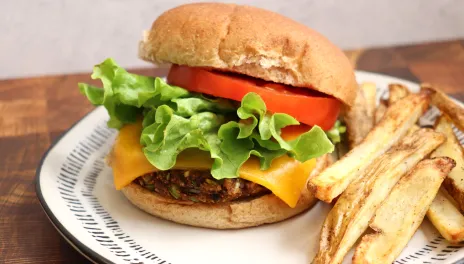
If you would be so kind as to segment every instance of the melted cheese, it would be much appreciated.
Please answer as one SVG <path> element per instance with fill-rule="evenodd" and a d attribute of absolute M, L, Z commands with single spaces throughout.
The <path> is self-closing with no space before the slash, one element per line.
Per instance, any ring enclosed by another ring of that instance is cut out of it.
<path fill-rule="evenodd" d="M 316 163 L 315 159 L 301 163 L 287 156 L 283 156 L 273 160 L 271 168 L 265 171 L 260 170 L 259 160 L 256 158 L 252 158 L 245 163 L 239 170 L 239 176 L 244 179 L 254 182 L 263 186 L 270 190 L 291 207 L 295 207 L 308 178 Z M 121 130 L 117 139 L 110 157 L 110 164 L 113 170 L 115 188 L 119 190 L 130 183 L 139 176 L 158 170 L 154 166 L 150 164 L 144 155 L 140 143 L 140 136 L 142 128 L 141 123 L 137 123 L 124 126 Z M 213 161 L 210 157 L 208 152 L 201 151 L 193 149 L 189 149 L 179 154 L 174 168 L 179 169 L 210 169 Z M 283 133 L 282 137 L 287 140 L 291 140 L 303 132 L 294 129 Z"/>
<path fill-rule="evenodd" d="M 244 164 L 242 166 L 239 171 L 240 178 L 242 178 L 254 182 L 263 186 L 272 191 L 275 195 L 281 199 L 291 207 L 295 207 L 301 194 L 301 192 L 305 187 L 308 177 L 315 166 L 315 159 L 309 160 L 302 164 L 296 160 L 285 155 L 274 160 L 271 167 L 267 171 L 260 170 L 259 160 L 253 158 L 249 160 Z"/>

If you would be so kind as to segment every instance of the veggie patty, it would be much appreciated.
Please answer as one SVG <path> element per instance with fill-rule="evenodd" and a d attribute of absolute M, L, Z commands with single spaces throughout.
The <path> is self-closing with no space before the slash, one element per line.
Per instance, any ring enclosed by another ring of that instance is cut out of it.
<path fill-rule="evenodd" d="M 158 171 L 147 174 L 137 178 L 134 182 L 140 185 L 146 189 L 155 192 L 160 195 L 167 198 L 182 200 L 186 200 L 205 203 L 217 203 L 230 202 L 246 198 L 259 196 L 270 193 L 270 191 L 258 184 L 239 178 L 217 180 L 212 177 L 209 170 L 169 170 L 165 171 Z"/>

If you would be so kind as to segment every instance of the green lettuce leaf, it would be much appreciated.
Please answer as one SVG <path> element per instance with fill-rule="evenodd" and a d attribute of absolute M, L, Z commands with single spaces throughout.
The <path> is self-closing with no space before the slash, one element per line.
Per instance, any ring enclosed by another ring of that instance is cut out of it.
<path fill-rule="evenodd" d="M 337 120 L 333 127 L 328 131 L 326 133 L 330 140 L 335 144 L 341 142 L 341 134 L 345 133 L 346 131 L 346 127 L 342 125 L 342 123 L 338 120 Z"/>
<path fill-rule="evenodd" d="M 219 179 L 238 177 L 238 169 L 253 155 L 260 160 L 261 170 L 269 169 L 274 159 L 283 155 L 288 155 L 302 162 L 333 151 L 334 147 L 329 138 L 336 140 L 343 127 L 337 126 L 326 134 L 320 127 L 315 126 L 309 131 L 290 141 L 285 141 L 281 136 L 281 128 L 300 123 L 288 114 L 267 112 L 266 105 L 259 95 L 252 93 L 245 95 L 238 109 L 235 102 L 219 98 L 213 98 L 200 94 L 192 93 L 182 88 L 169 85 L 159 78 L 155 78 L 128 73 L 111 59 L 107 59 L 102 63 L 95 66 L 92 78 L 101 80 L 103 89 L 79 82 L 79 90 L 95 105 L 103 105 L 109 113 L 108 127 L 119 128 L 126 124 L 136 122 L 141 116 L 143 129 L 140 139 L 144 154 L 149 162 L 159 169 L 164 170 L 170 169 L 175 165 L 177 157 L 184 150 L 194 148 L 209 152 L 213 162 L 211 172 L 214 178 Z"/>
<path fill-rule="evenodd" d="M 144 146 L 144 152 L 148 160 L 156 167 L 163 170 L 169 169 L 174 166 L 179 153 L 188 148 L 196 148 L 210 152 L 211 157 L 214 161 L 211 172 L 214 178 L 218 179 L 238 177 L 238 169 L 253 155 L 260 159 L 261 169 L 268 169 L 275 158 L 287 154 L 302 162 L 322 155 L 329 152 L 333 151 L 334 147 L 322 129 L 315 125 L 311 130 L 288 142 L 281 138 L 281 129 L 289 125 L 295 125 L 300 124 L 294 118 L 286 114 L 268 114 L 264 103 L 258 94 L 249 93 L 242 99 L 241 106 L 237 111 L 238 121 L 231 121 L 224 123 L 226 119 L 224 115 L 210 112 L 193 113 L 193 109 L 189 117 L 184 117 L 178 114 L 171 108 L 166 105 L 161 106 L 145 115 L 144 124 L 140 143 Z"/>
<path fill-rule="evenodd" d="M 127 71 L 117 65 L 115 61 L 111 58 L 106 60 L 102 63 L 94 67 L 94 71 L 92 75 L 92 79 L 100 79 L 103 85 L 103 90 L 90 85 L 82 83 L 78 84 L 80 91 L 95 105 L 104 105 L 108 112 L 110 117 L 108 122 L 108 126 L 114 128 L 120 128 L 125 124 L 135 122 L 142 111 L 141 106 L 152 107 L 156 107 L 171 101 L 173 99 L 189 95 L 188 91 L 179 87 L 167 85 L 162 79 L 128 73 Z"/>

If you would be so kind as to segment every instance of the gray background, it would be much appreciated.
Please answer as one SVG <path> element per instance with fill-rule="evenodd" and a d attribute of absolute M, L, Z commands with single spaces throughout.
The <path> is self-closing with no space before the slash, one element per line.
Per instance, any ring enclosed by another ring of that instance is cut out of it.
<path fill-rule="evenodd" d="M 110 56 L 115 58 L 124 67 L 137 67 L 148 65 L 136 58 L 137 44 L 143 30 L 149 28 L 153 20 L 165 10 L 188 1 L 172 0 L 167 1 L 145 0 L 132 1 L 116 0 L 42 0 L 38 1 L 20 0 L 0 0 L 0 78 L 87 71 L 91 71 L 93 65 Z M 264 1 L 260 0 L 238 1 L 233 2 L 263 7 L 288 16 L 321 32 L 336 44 L 345 49 L 380 46 L 464 37 L 464 0 L 353 0 L 349 1 L 337 0 L 325 0 Z"/>

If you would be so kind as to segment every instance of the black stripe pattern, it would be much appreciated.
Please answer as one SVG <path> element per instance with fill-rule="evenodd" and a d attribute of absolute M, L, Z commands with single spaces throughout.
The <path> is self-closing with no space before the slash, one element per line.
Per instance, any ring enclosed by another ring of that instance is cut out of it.
<path fill-rule="evenodd" d="M 445 240 L 442 236 L 439 236 L 434 239 L 430 241 L 421 249 L 416 252 L 405 257 L 397 260 L 393 263 L 405 264 L 406 263 L 425 263 L 423 264 L 439 263 L 443 262 L 447 260 L 447 258 L 460 251 L 464 247 L 464 243 L 456 244 L 451 244 Z"/>
<path fill-rule="evenodd" d="M 87 135 L 83 139 L 77 143 L 75 147 L 68 155 L 60 170 L 57 180 L 60 196 L 75 218 L 81 223 L 83 228 L 101 245 L 106 248 L 116 256 L 123 262 L 133 264 L 144 263 L 171 264 L 154 253 L 144 248 L 121 229 L 117 221 L 113 219 L 110 213 L 103 208 L 98 199 L 94 194 L 94 190 L 97 180 L 105 165 L 105 156 L 108 151 L 104 151 L 105 154 L 100 156 L 93 156 L 95 153 L 100 152 L 103 148 L 108 149 L 116 132 L 106 127 L 106 121 L 102 121 L 100 125 L 98 125 Z M 78 184 L 79 176 L 84 173 L 82 185 Z M 84 167 L 89 163 L 91 163 L 90 169 L 83 172 Z M 131 250 L 126 250 L 123 248 L 130 248 Z"/>

